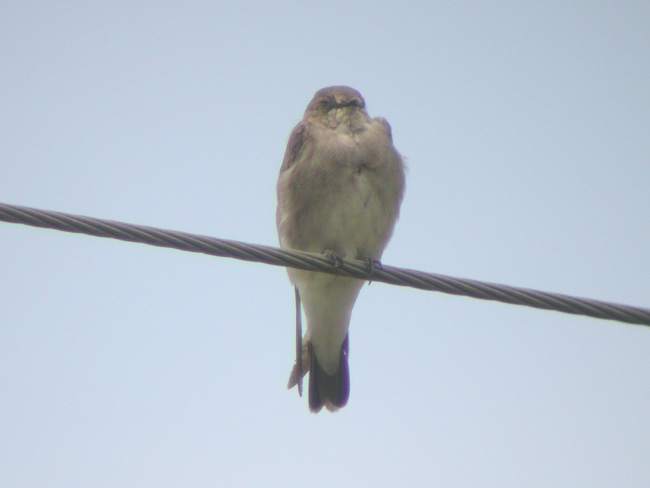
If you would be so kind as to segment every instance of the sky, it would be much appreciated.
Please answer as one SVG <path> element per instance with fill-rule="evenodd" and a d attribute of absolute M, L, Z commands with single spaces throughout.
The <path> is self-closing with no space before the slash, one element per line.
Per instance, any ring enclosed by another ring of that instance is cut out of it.
<path fill-rule="evenodd" d="M 0 7 L 0 202 L 276 246 L 275 184 L 289 134 L 317 89 L 344 83 L 363 93 L 370 116 L 384 116 L 392 125 L 394 142 L 408 164 L 406 195 L 394 236 L 382 259 L 385 264 L 650 308 L 650 62 L 650 5 L 646 2 L 62 2 L 4 1 Z M 0 487 L 216 486 L 643 487 L 650 485 L 650 329 L 643 327 L 374 283 L 364 288 L 353 312 L 350 336 L 351 395 L 348 406 L 336 413 L 310 414 L 306 399 L 285 388 L 294 357 L 294 293 L 282 268 L 0 222 Z"/>

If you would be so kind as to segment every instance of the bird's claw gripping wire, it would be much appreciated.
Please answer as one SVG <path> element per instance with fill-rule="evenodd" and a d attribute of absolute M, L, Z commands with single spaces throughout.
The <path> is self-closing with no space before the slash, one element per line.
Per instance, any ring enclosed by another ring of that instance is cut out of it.
<path fill-rule="evenodd" d="M 379 270 L 380 271 L 383 269 L 381 261 L 368 257 L 363 259 L 366 266 L 367 270 L 371 277 L 368 281 L 368 285 L 372 283 L 372 278 L 375 272 Z"/>
<path fill-rule="evenodd" d="M 323 254 L 328 260 L 331 265 L 336 268 L 341 268 L 343 265 L 343 259 L 335 252 L 331 250 L 327 249 L 327 250 L 323 251 Z"/>

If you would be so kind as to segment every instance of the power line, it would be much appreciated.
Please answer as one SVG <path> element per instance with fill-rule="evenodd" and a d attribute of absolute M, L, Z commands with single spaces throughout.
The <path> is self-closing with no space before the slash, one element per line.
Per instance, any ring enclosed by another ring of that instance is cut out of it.
<path fill-rule="evenodd" d="M 358 260 L 345 260 L 335 263 L 324 255 L 246 243 L 144 226 L 68 214 L 0 203 L 0 221 L 140 243 L 144 244 L 274 265 L 328 273 L 402 286 L 518 305 L 629 323 L 650 326 L 650 309 L 612 303 L 460 278 L 383 265 L 370 268 L 366 262 Z"/>

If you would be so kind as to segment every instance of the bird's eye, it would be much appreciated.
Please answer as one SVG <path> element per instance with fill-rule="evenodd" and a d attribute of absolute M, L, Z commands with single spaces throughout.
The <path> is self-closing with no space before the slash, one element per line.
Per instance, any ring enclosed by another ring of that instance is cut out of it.
<path fill-rule="evenodd" d="M 363 106 L 363 104 L 360 98 L 356 97 L 352 97 L 354 98 L 350 98 L 345 104 L 345 106 L 352 106 L 362 108 Z"/>

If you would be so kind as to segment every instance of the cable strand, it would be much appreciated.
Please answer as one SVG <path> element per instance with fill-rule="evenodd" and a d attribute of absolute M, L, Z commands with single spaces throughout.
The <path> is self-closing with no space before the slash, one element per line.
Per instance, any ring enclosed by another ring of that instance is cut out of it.
<path fill-rule="evenodd" d="M 370 269 L 363 260 L 343 260 L 340 265 L 331 263 L 329 258 L 318 254 L 247 243 L 132 224 L 0 203 L 0 221 L 144 244 L 174 249 L 273 265 L 327 273 L 418 289 L 530 307 L 629 323 L 650 326 L 650 309 L 631 306 L 523 288 L 459 278 L 384 265 Z"/>

